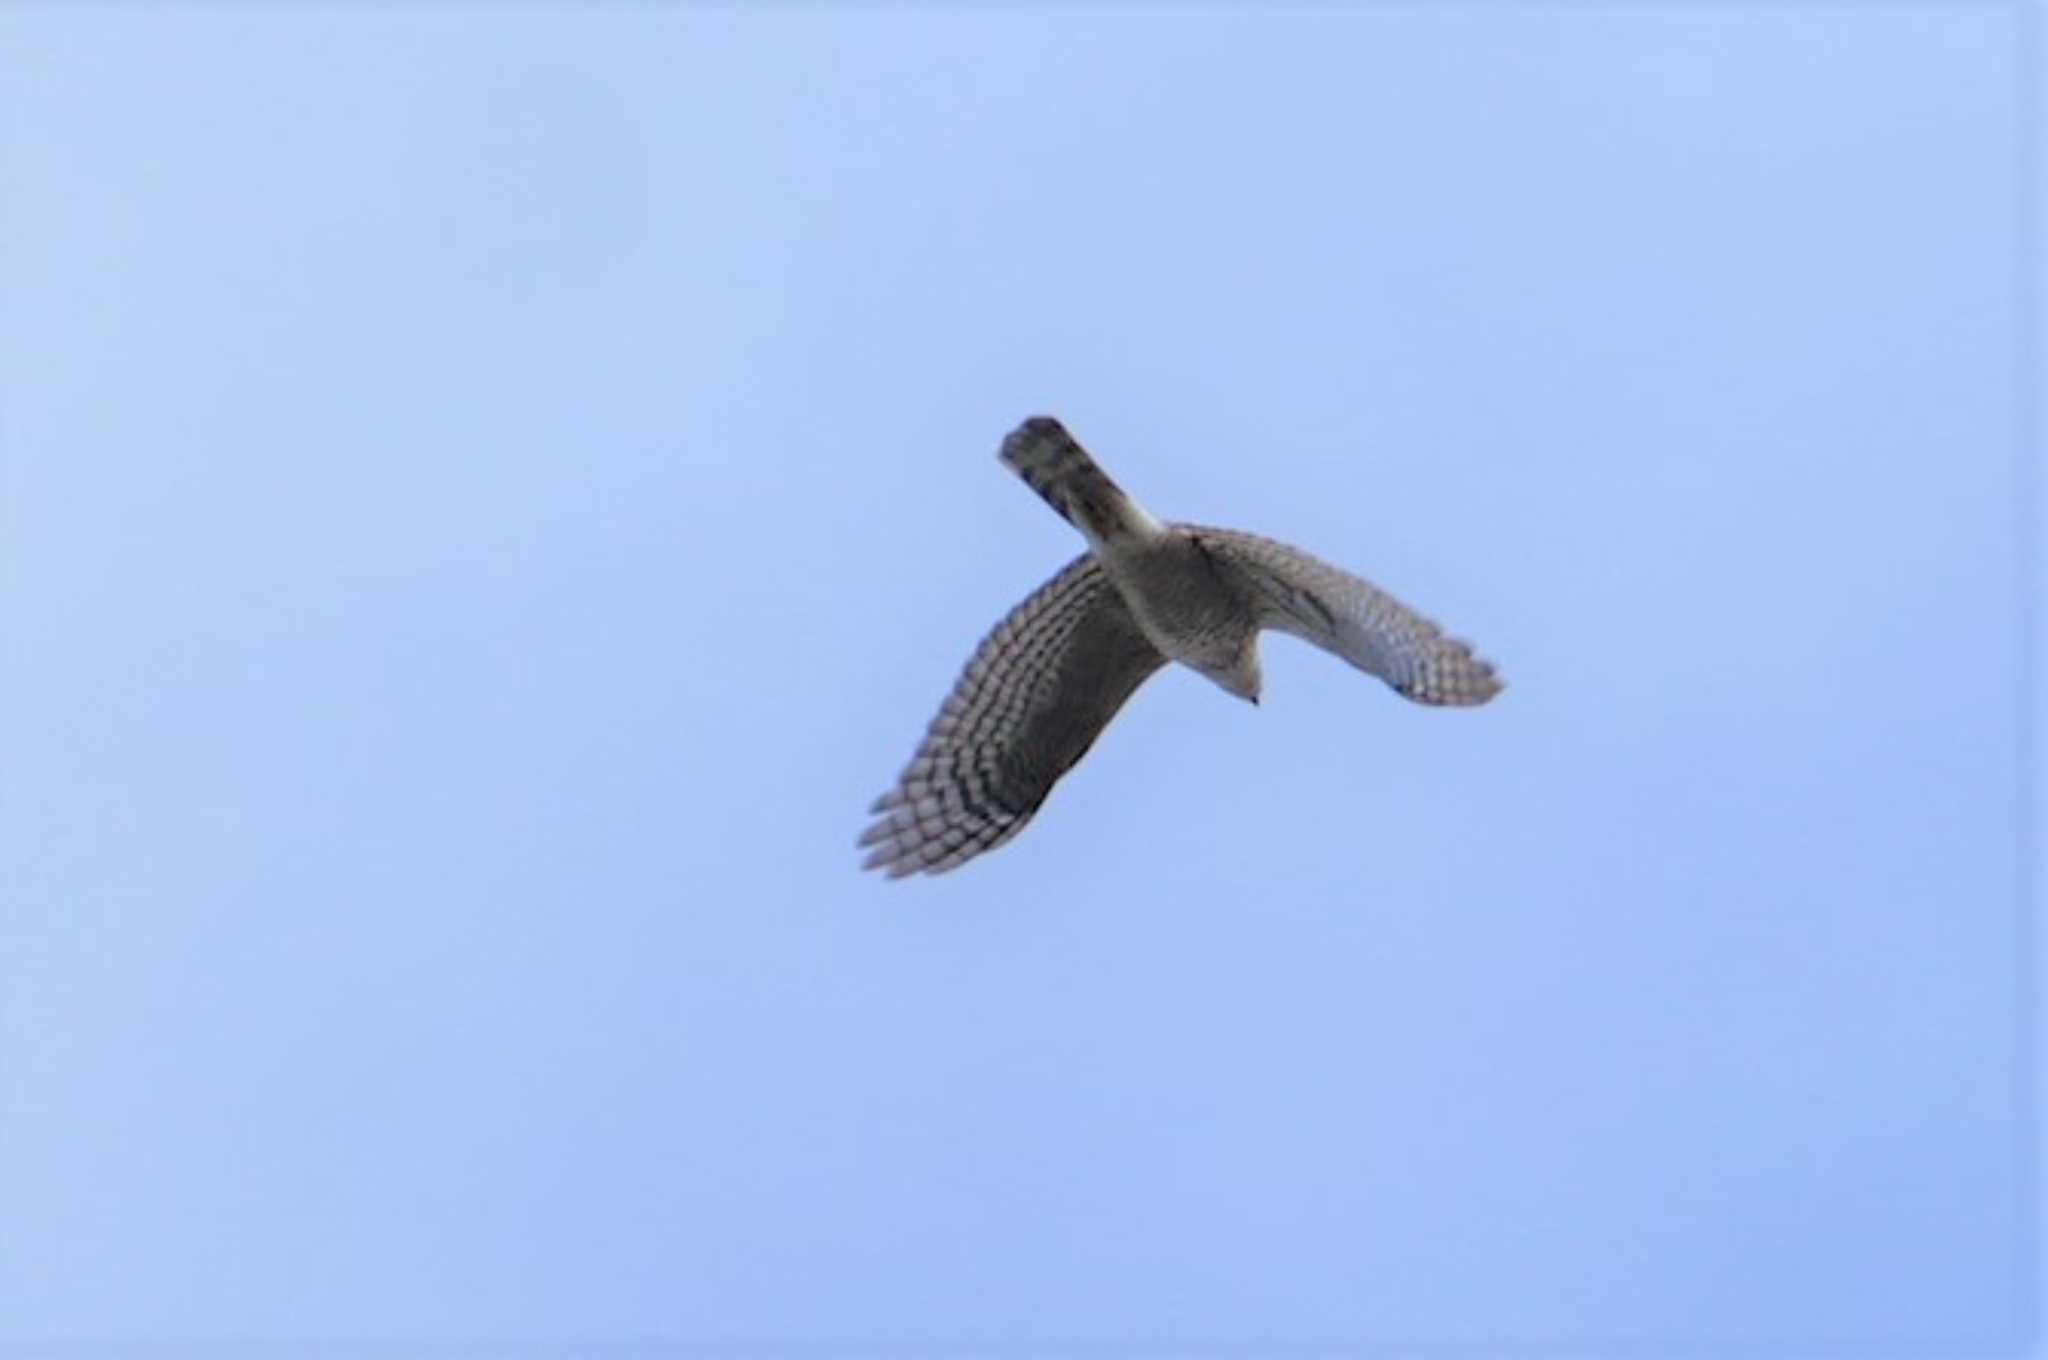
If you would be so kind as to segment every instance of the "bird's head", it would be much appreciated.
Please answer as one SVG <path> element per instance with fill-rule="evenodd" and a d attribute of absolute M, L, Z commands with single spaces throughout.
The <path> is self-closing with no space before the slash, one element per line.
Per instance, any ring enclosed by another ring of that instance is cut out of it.
<path fill-rule="evenodd" d="M 1243 646 L 1228 656 L 1204 660 L 1195 667 L 1204 675 L 1228 693 L 1257 705 L 1262 691 L 1262 674 L 1255 634 L 1246 639 Z"/>

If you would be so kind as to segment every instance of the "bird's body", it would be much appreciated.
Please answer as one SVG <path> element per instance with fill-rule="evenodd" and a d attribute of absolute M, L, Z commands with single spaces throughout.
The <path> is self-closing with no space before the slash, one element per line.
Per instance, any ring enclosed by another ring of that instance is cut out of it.
<path fill-rule="evenodd" d="M 1168 659 L 1186 664 L 1238 696 L 1256 702 L 1261 683 L 1256 642 L 1258 620 L 1251 604 L 1215 566 L 1209 555 L 1186 528 L 1171 526 L 1158 539 L 1107 550 L 1097 549 L 1094 554 L 1150 642 Z"/>
<path fill-rule="evenodd" d="M 1502 687 L 1488 663 L 1371 584 L 1288 545 L 1236 531 L 1160 522 L 1136 504 L 1053 418 L 1034 416 L 1005 439 L 999 456 L 1088 540 L 1089 549 L 1010 613 L 977 649 L 895 788 L 877 800 L 862 845 L 873 847 L 865 865 L 896 875 L 947 870 L 1015 835 L 1139 684 L 1167 660 L 1182 662 L 1237 697 L 1256 703 L 1262 687 L 1256 636 L 1264 626 L 1294 633 L 1379 676 L 1412 701 L 1443 705 L 1482 704 Z"/>

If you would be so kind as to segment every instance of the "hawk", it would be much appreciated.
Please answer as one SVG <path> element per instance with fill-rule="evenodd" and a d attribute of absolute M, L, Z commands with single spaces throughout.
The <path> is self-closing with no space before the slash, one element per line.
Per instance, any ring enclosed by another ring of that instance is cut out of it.
<path fill-rule="evenodd" d="M 860 846 L 872 848 L 863 865 L 894 877 L 948 871 L 1016 836 L 1140 684 L 1170 659 L 1189 666 L 1228 693 L 1257 704 L 1262 686 L 1257 637 L 1263 627 L 1291 633 L 1333 653 L 1420 704 L 1458 706 L 1483 705 L 1503 688 L 1491 664 L 1380 589 L 1299 549 L 1250 533 L 1156 520 L 1127 495 L 1055 418 L 1026 419 L 1001 445 L 999 458 L 1084 536 L 1089 548 L 1011 611 L 974 652 L 894 788 L 875 801 Z"/>

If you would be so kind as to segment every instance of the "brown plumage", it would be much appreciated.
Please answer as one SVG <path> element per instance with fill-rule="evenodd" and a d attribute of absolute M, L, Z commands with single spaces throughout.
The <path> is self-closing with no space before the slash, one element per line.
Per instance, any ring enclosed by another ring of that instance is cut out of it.
<path fill-rule="evenodd" d="M 1257 703 L 1261 685 L 1256 636 L 1263 627 L 1289 632 L 1345 659 L 1420 704 L 1464 706 L 1484 703 L 1503 687 L 1492 666 L 1434 624 L 1362 579 L 1289 545 L 1238 531 L 1158 522 L 1122 491 L 1055 419 L 1034 416 L 1003 441 L 1000 458 L 1087 538 L 1091 548 L 1010 612 L 977 648 L 895 787 L 878 799 L 860 845 L 872 848 L 864 865 L 894 876 L 948 870 L 1016 835 L 1139 685 L 1169 659 L 1185 663 L 1233 694 Z"/>

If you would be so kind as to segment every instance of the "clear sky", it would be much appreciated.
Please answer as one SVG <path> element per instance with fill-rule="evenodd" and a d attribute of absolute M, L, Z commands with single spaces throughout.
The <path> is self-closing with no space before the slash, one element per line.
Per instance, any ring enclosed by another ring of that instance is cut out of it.
<path fill-rule="evenodd" d="M 1005 1343 L 1441 1346 L 1954 1350 L 2009 1341 L 2028 1318 L 2030 932 L 2022 908 L 2021 540 L 2017 14 L 2003 4 L 1384 6 L 1274 13 L 1204 7 L 9 7 L 0 13 L 0 687 L 0 1340 L 329 1337 L 617 1342 Z M 1269 638 L 1261 709 L 1174 670 L 1144 688 L 1019 840 L 949 877 L 892 884 L 858 872 L 854 839 L 977 639 L 1080 544 L 993 456 L 1007 428 L 1054 412 L 1155 512 L 1282 536 L 1367 575 L 1478 644 L 1511 686 L 1484 710 L 1426 711 L 1292 638 Z"/>

